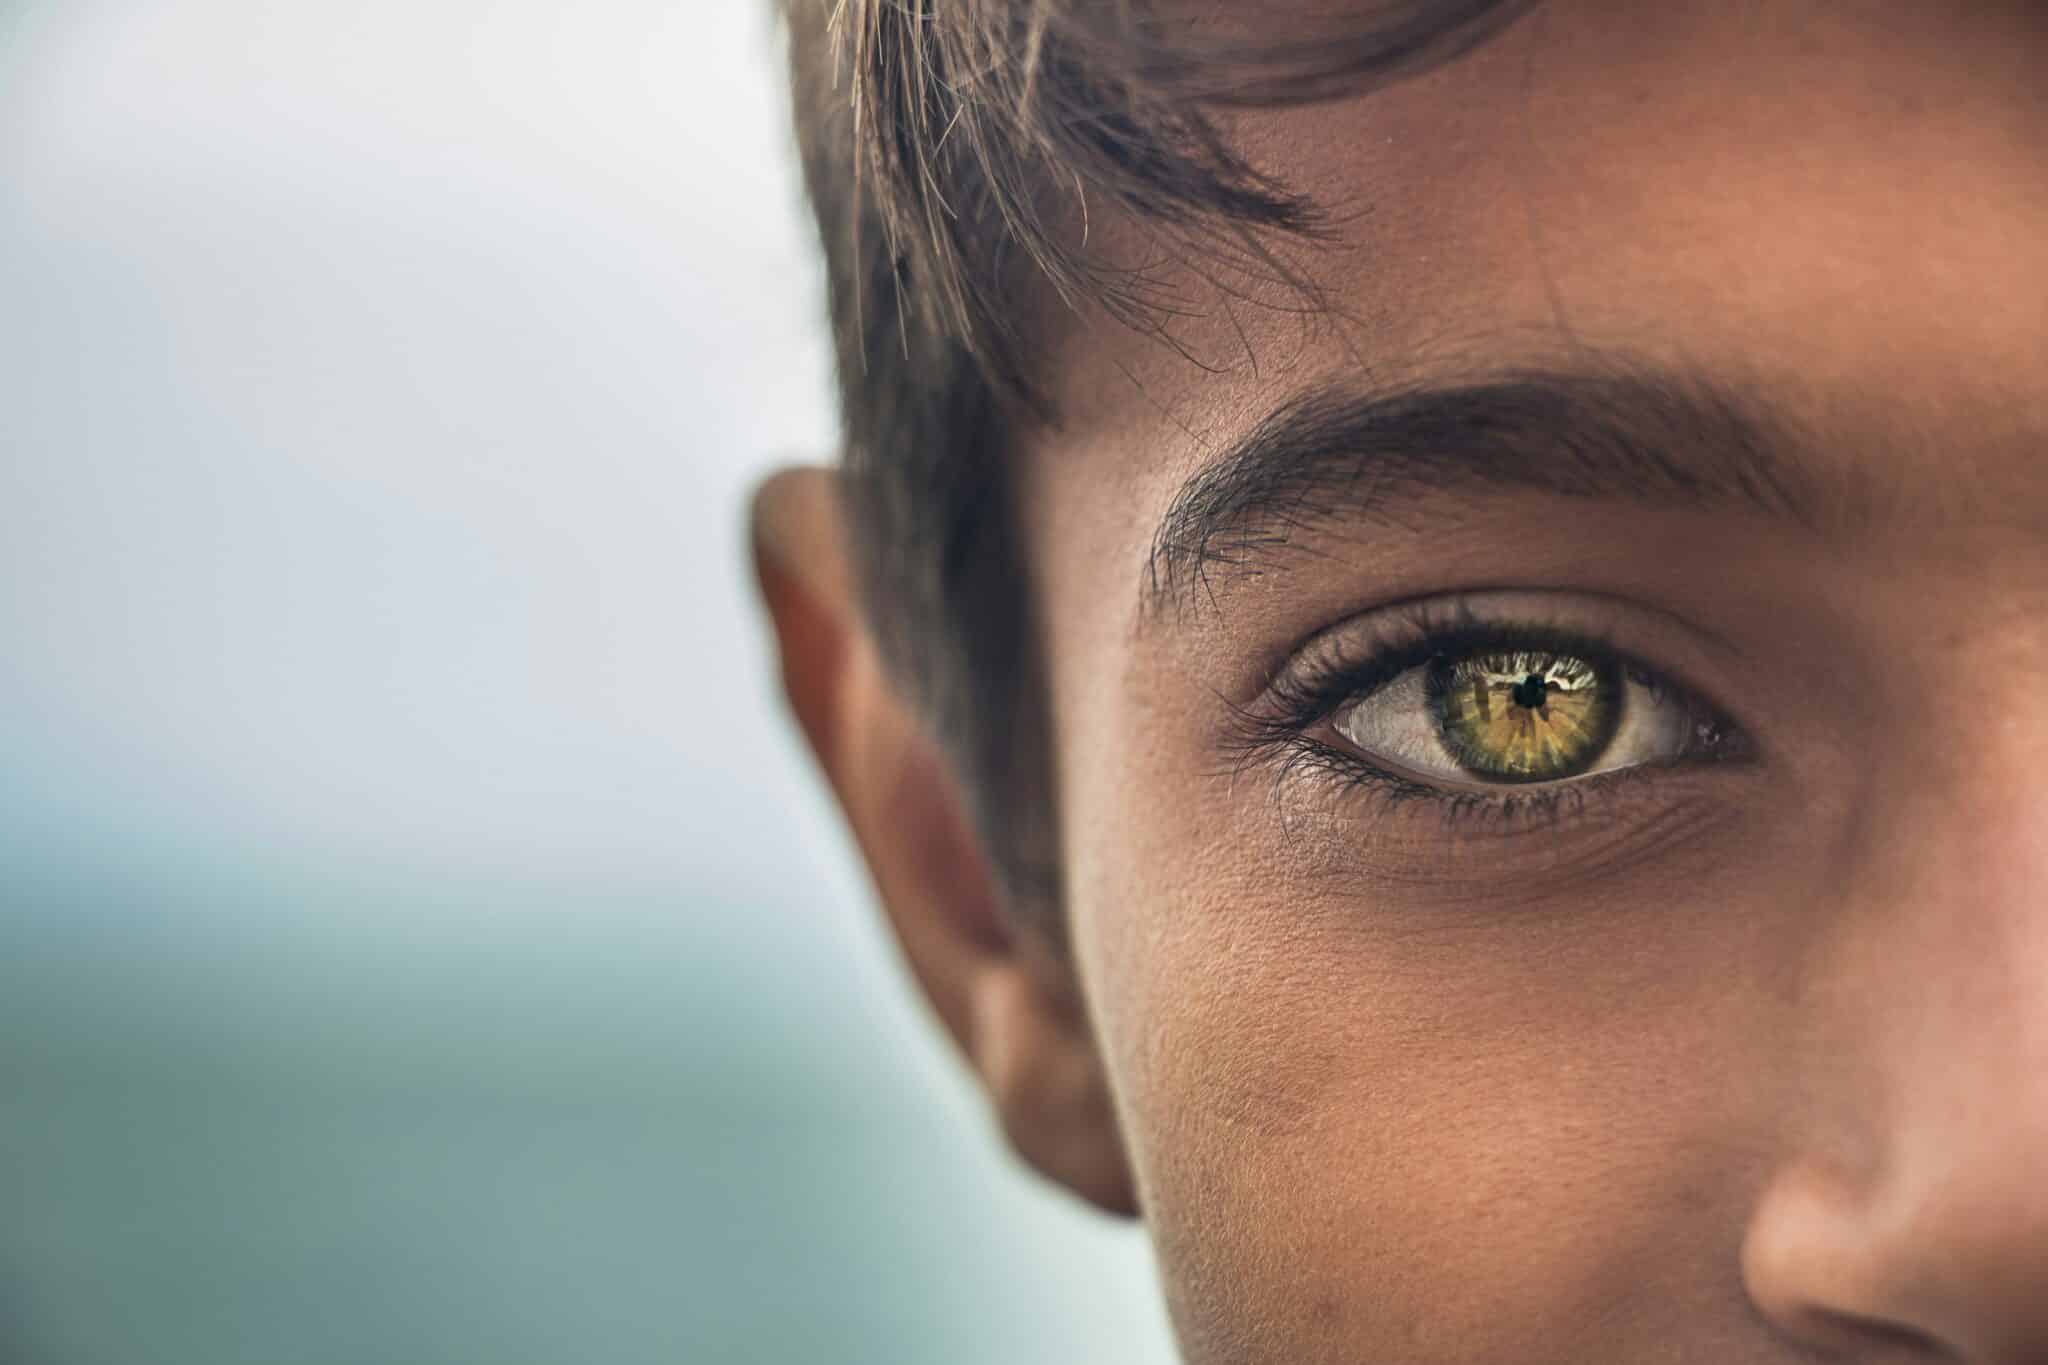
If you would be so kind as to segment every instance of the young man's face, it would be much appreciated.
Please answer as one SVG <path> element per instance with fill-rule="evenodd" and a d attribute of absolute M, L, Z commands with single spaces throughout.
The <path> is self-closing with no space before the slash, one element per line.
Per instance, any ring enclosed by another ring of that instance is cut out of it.
<path fill-rule="evenodd" d="M 1194 359 L 1106 324 L 1062 343 L 1054 388 L 1066 421 L 1025 453 L 1026 517 L 1047 645 L 1072 954 L 1190 1362 L 1535 1361 L 2048 1360 L 2048 7 L 2027 3 L 1662 4 L 1553 0 L 1474 54 L 1369 98 L 1234 118 L 1230 130 L 1261 166 L 1336 211 L 1338 244 L 1305 259 L 1344 324 L 1232 300 L 1176 331 Z"/>

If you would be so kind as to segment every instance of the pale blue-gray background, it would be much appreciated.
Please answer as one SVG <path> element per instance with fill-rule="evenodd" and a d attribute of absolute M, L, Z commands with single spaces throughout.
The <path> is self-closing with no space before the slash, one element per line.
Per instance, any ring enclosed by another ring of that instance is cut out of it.
<path fill-rule="evenodd" d="M 830 450 L 825 358 L 766 31 L 752 0 L 562 3 L 21 0 L 0 4 L 0 1209 L 0 1361 L 55 1365 L 521 1362 L 1161 1362 L 1169 1356 L 1142 1243 L 1017 1174 L 879 936 L 846 844 L 770 698 L 770 657 L 748 599 L 739 517 L 746 487 L 774 460 Z"/>

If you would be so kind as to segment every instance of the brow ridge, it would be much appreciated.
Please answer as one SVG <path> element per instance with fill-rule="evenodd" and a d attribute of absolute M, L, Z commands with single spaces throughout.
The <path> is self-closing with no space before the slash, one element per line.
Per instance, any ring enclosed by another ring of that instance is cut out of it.
<path fill-rule="evenodd" d="M 1289 555 L 1313 553 L 1312 533 L 1339 523 L 1398 524 L 1402 512 L 1451 492 L 1534 492 L 1563 497 L 1621 499 L 1668 506 L 1728 502 L 1811 529 L 1819 502 L 1793 441 L 1746 396 L 1700 377 L 1659 372 L 1591 373 L 1523 368 L 1463 382 L 1422 383 L 1372 393 L 1337 384 L 1299 393 L 1272 411 L 1181 486 L 1154 534 L 1141 590 L 1141 618 L 1150 621 L 1215 593 L 1218 578 L 1260 571 Z"/>

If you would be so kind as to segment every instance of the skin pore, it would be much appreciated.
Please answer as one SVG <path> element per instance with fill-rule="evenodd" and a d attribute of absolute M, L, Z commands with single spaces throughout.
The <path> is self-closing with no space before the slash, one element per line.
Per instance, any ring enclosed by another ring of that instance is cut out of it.
<path fill-rule="evenodd" d="M 1030 1160 L 1104 1206 L 1142 1209 L 1189 1362 L 2048 1361 L 2048 425 L 2048 9 L 2027 3 L 1671 5 L 1555 0 L 1456 63 L 1356 101 L 1232 115 L 1229 132 L 1265 171 L 1337 210 L 1337 243 L 1309 260 L 1335 311 L 1320 320 L 1219 295 L 1165 347 L 1106 323 L 1075 326 L 1048 358 L 1061 424 L 1028 437 L 1019 479 L 1050 688 L 1068 948 L 999 928 L 951 794 L 881 682 L 830 559 L 829 497 L 789 486 L 762 501 L 763 574 L 804 720 L 919 973 Z M 1398 675 L 1492 653 L 1502 698 L 1544 701 L 1529 672 L 1553 658 L 1596 662 L 1635 722 L 1636 764 L 1550 783 L 1499 783 L 1427 766 L 1428 710 L 1393 711 Z"/>

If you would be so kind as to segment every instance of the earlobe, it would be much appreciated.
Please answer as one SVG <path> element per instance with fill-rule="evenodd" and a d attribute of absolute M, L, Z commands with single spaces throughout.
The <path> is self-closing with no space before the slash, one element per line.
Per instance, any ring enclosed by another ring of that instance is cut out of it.
<path fill-rule="evenodd" d="M 996 879 L 955 778 L 918 718 L 890 683 L 862 617 L 846 558 L 837 473 L 823 468 L 776 474 L 756 494 L 753 511 L 754 556 L 761 590 L 775 628 L 786 695 L 855 836 L 912 970 L 947 1029 L 982 1078 L 1015 1150 L 1043 1173 L 1111 1213 L 1133 1213 L 1134 1200 L 1098 1055 L 1065 965 L 1003 913 Z"/>

